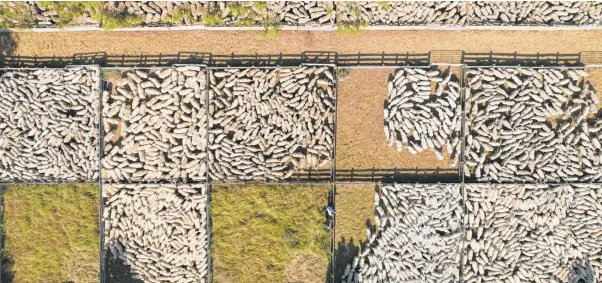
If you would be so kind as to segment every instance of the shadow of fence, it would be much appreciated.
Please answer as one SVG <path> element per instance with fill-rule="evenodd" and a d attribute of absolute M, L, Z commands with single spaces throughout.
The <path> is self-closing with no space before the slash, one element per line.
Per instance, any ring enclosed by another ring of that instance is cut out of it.
<path fill-rule="evenodd" d="M 377 168 L 361 169 L 351 168 L 353 169 L 337 169 L 335 172 L 335 178 L 337 182 L 380 182 L 384 183 L 405 182 L 446 182 L 459 181 L 460 179 L 458 169 L 448 169 L 436 168 L 432 169 L 420 168 L 403 168 L 381 169 Z"/>
<path fill-rule="evenodd" d="M 580 53 L 568 54 L 552 53 L 521 54 L 516 52 L 512 53 L 496 53 L 491 52 L 487 53 L 464 53 L 462 62 L 467 65 L 478 66 L 489 65 L 510 65 L 533 66 L 578 66 L 583 65 L 581 58 Z"/>
<path fill-rule="evenodd" d="M 180 52 L 176 54 L 169 54 L 109 55 L 104 52 L 78 53 L 71 56 L 30 56 L 12 55 L 8 52 L 0 53 L 0 67 L 63 67 L 67 65 L 82 65 L 95 64 L 105 67 L 138 67 L 169 66 L 175 64 L 203 64 L 213 67 L 235 67 L 254 66 L 258 67 L 283 66 L 294 66 L 304 64 L 334 64 L 338 66 L 421 66 L 439 63 L 450 63 L 463 64 L 471 66 L 510 65 L 533 66 L 578 66 L 586 64 L 602 64 L 602 51 L 587 51 L 566 54 L 556 53 L 538 53 L 532 54 L 487 52 L 483 53 L 475 53 L 458 50 L 436 50 L 425 53 L 365 53 L 349 54 L 326 51 L 309 51 L 297 54 L 214 54 L 203 52 Z"/>

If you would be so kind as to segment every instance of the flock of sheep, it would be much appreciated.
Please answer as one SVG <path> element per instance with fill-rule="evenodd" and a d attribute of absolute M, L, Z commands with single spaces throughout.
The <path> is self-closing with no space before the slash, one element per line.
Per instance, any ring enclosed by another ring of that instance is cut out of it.
<path fill-rule="evenodd" d="M 234 26 L 260 26 L 265 24 L 298 26 L 309 25 L 332 26 L 339 24 L 360 24 L 398 26 L 465 26 L 534 25 L 538 26 L 553 25 L 589 25 L 598 26 L 602 24 L 602 4 L 598 1 L 420 1 L 361 1 L 357 2 L 347 1 L 282 1 L 259 4 L 255 2 L 191 1 L 168 2 L 162 1 L 130 1 L 126 2 L 110 1 L 103 4 L 103 9 L 113 12 L 139 16 L 146 26 L 173 24 L 192 25 L 196 24 Z M 36 26 L 45 27 L 62 23 L 58 12 L 37 1 L 28 1 Z M 95 18 L 91 16 L 92 10 L 76 18 L 74 25 L 97 24 Z"/>
<path fill-rule="evenodd" d="M 336 69 L 323 66 L 264 68 L 208 68 L 197 66 L 168 67 L 103 70 L 90 67 L 70 67 L 59 69 L 4 69 L 0 74 L 0 182 L 83 181 L 104 180 L 105 244 L 113 258 L 121 258 L 131 266 L 136 278 L 153 281 L 204 281 L 208 272 L 207 179 L 227 182 L 285 180 L 296 171 L 309 168 L 330 168 L 334 157 L 336 98 Z M 344 271 L 343 282 L 443 282 L 460 280 L 459 264 L 466 282 L 486 282 L 493 279 L 555 282 L 583 276 L 600 277 L 602 243 L 602 191 L 599 185 L 551 185 L 503 184 L 432 185 L 396 184 L 386 185 L 375 197 L 377 230 L 367 229 L 368 245 Z M 451 154 L 451 167 L 460 164 L 468 178 L 482 182 L 523 183 L 594 182 L 602 180 L 602 122 L 599 116 L 599 99 L 583 69 L 551 68 L 468 68 L 465 85 L 448 67 L 400 67 L 390 77 L 384 111 L 384 135 L 390 146 L 416 154 Z"/>
<path fill-rule="evenodd" d="M 346 266 L 341 279 L 342 283 L 359 282 L 375 283 L 388 282 L 460 282 L 460 275 L 463 282 L 601 282 L 602 274 L 602 187 L 598 184 L 547 185 L 513 184 L 465 184 L 463 189 L 460 184 L 392 184 L 383 186 L 375 196 L 375 216 L 377 229 L 366 228 L 367 240 L 359 255 Z"/>

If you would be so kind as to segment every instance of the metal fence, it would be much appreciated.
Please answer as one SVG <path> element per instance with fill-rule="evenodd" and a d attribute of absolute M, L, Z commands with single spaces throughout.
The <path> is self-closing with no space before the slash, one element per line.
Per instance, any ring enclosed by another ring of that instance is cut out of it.
<path fill-rule="evenodd" d="M 297 54 L 234 54 L 214 54 L 203 52 L 181 52 L 173 54 L 108 55 L 104 52 L 80 53 L 69 56 L 24 56 L 20 55 L 0 56 L 0 67 L 14 67 L 18 68 L 35 67 L 63 67 L 69 65 L 88 65 L 92 64 L 104 67 L 136 67 L 169 66 L 176 64 L 191 64 L 206 65 L 210 67 L 238 67 L 261 66 L 267 67 L 290 66 L 297 66 L 303 64 L 331 64 L 339 67 L 362 66 L 417 66 L 441 63 L 463 64 L 469 66 L 512 65 L 531 66 L 578 66 L 588 64 L 602 64 L 602 51 L 584 51 L 577 53 L 537 53 L 529 54 L 515 52 L 511 53 L 489 52 L 468 52 L 460 50 L 435 50 L 424 53 L 340 53 L 329 51 L 308 51 Z"/>

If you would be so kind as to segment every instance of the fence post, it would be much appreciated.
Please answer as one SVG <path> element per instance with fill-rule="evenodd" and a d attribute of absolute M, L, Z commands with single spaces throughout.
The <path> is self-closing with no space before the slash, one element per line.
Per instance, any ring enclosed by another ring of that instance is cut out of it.
<path fill-rule="evenodd" d="M 577 61 L 576 63 L 579 64 L 581 64 L 581 52 L 582 54 L 581 50 L 578 54 Z"/>
<path fill-rule="evenodd" d="M 489 65 L 492 65 L 493 63 L 493 56 L 492 58 L 493 51 L 490 51 L 489 60 Z"/>
<path fill-rule="evenodd" d="M 429 51 L 428 54 L 428 62 L 431 63 L 431 51 Z M 409 51 L 408 53 L 408 60 L 409 58 Z"/>

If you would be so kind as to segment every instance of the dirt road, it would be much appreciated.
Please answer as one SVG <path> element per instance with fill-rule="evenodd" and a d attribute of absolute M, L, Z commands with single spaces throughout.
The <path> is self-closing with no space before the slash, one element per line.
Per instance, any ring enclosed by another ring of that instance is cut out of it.
<path fill-rule="evenodd" d="M 14 33 L 17 45 L 13 54 L 28 55 L 71 55 L 75 53 L 104 51 L 109 54 L 141 54 L 176 53 L 180 51 L 210 52 L 216 54 L 228 54 L 233 52 L 238 54 L 299 53 L 303 51 L 329 50 L 343 53 L 372 52 L 423 52 L 431 50 L 462 50 L 474 52 L 512 52 L 517 51 L 522 53 L 541 52 L 570 52 L 602 50 L 602 30 L 582 31 L 426 31 L 365 31 L 357 36 L 353 36 L 331 32 L 285 31 L 277 38 L 264 38 L 261 31 L 171 31 L 149 32 L 111 32 L 107 31 L 43 33 L 24 32 Z"/>

